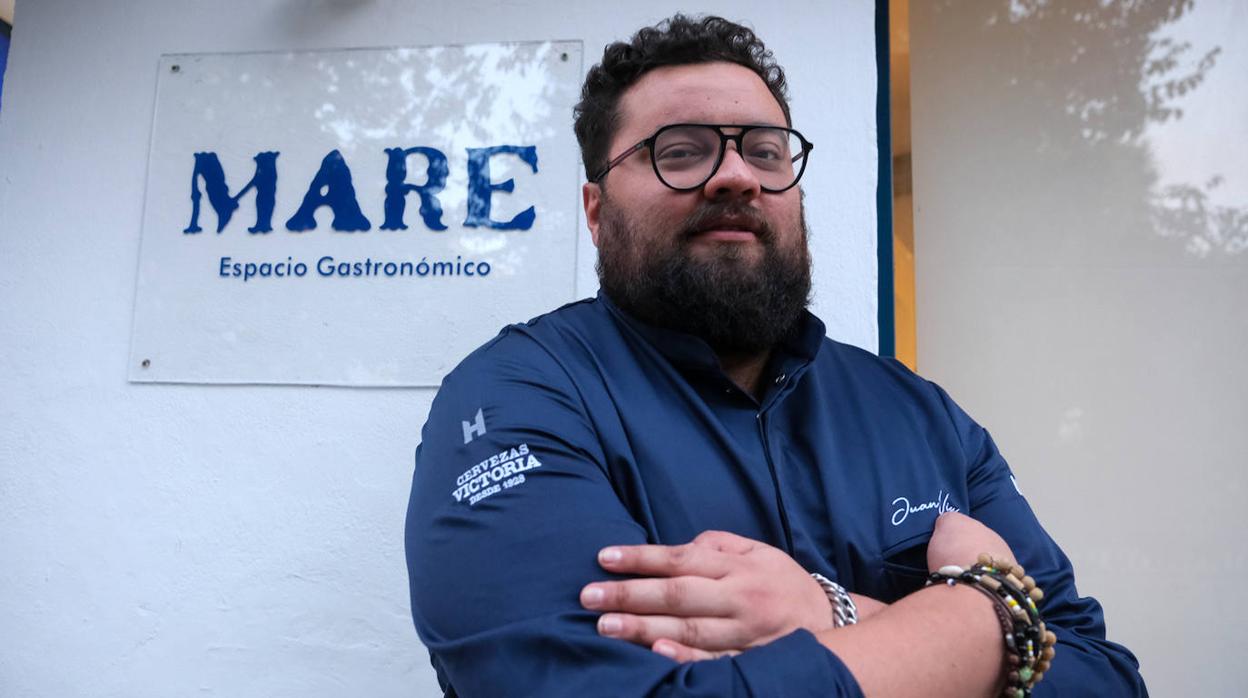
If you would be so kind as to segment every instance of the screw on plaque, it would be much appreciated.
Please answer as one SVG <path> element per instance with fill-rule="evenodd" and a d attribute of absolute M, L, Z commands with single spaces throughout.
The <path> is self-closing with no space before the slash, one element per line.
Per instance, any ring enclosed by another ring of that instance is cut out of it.
<path fill-rule="evenodd" d="M 171 66 L 171 72 L 176 73 L 180 72 L 180 65 L 176 64 L 175 64 Z"/>
<path fill-rule="evenodd" d="M 568 61 L 568 53 L 564 52 L 560 54 L 560 60 L 564 62 Z"/>
<path fill-rule="evenodd" d="M 151 363 L 151 359 L 145 359 L 141 362 L 141 366 L 146 369 L 150 367 Z"/>

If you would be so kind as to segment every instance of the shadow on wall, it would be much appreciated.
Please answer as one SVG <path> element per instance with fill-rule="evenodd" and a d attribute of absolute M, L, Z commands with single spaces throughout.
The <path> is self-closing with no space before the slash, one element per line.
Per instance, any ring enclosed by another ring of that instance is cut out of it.
<path fill-rule="evenodd" d="M 983 187 L 967 182 L 972 191 L 996 190 L 1013 178 L 1031 191 L 1031 201 L 1040 203 L 1033 212 L 990 203 L 982 213 L 999 218 L 992 222 L 1021 235 L 1020 226 L 1056 245 L 1075 231 L 1104 237 L 1105 253 L 1112 253 L 1115 236 L 1150 231 L 1160 238 L 1180 239 L 1189 260 L 1236 256 L 1248 249 L 1248 200 L 1227 184 L 1248 192 L 1247 170 L 1241 165 L 1236 173 L 1210 172 L 1195 181 L 1172 181 L 1175 169 L 1190 177 L 1190 167 L 1173 168 L 1159 159 L 1151 138 L 1164 129 L 1168 138 L 1181 129 L 1185 106 L 1218 67 L 1223 47 L 1197 44 L 1169 35 L 1195 12 L 1196 0 L 1153 2 L 1128 0 L 1006 0 L 989 4 L 972 0 L 942 0 L 930 11 L 934 36 L 965 36 L 967 17 L 974 15 L 982 38 L 944 53 L 956 55 L 963 90 L 974 93 L 975 101 L 990 105 L 976 123 L 948 124 L 945 128 L 970 129 L 997 156 L 965 173 L 970 179 L 982 178 Z M 1229 124 L 1223 134 L 1190 134 L 1208 148 L 1210 138 L 1245 138 L 1244 126 Z M 1019 175 L 1012 163 L 1021 163 L 1032 175 Z M 1064 244 L 1088 246 L 1088 239 Z M 1105 182 L 1112 182 L 1112 192 L 1103 193 Z M 1188 149 L 1185 159 L 1199 158 Z M 1031 213 L 1037 220 L 1019 221 Z"/>

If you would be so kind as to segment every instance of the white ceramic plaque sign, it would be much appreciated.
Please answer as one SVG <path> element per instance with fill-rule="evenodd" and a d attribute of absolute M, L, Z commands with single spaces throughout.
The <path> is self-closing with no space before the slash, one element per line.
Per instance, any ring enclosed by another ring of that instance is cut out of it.
<path fill-rule="evenodd" d="M 161 61 L 146 193 L 131 352 L 130 380 L 149 382 L 312 384 L 363 386 L 434 386 L 465 355 L 509 323 L 526 320 L 574 298 L 579 159 L 570 124 L 581 75 L 580 42 L 547 42 L 377 50 L 165 56 Z"/>

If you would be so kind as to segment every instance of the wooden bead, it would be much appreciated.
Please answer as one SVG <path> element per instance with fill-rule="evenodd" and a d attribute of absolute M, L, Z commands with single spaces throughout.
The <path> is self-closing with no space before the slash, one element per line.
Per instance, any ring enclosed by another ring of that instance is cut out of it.
<path fill-rule="evenodd" d="M 1028 594 L 1033 602 L 1040 602 L 1044 597 L 1043 591 L 1038 587 L 1034 587 L 1029 590 Z"/>
<path fill-rule="evenodd" d="M 1057 640 L 1056 635 L 1051 631 L 1045 630 L 1045 643 L 1050 646 L 1055 645 Z"/>
<path fill-rule="evenodd" d="M 1037 587 L 1034 579 L 1029 576 L 1023 576 L 1022 581 L 1024 588 L 1029 591 Z"/>

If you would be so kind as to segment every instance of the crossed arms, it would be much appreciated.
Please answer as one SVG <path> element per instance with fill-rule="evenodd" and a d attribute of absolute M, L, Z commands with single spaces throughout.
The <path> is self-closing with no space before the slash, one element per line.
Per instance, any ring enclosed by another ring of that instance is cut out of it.
<path fill-rule="evenodd" d="M 987 695 L 998 683 L 1003 654 L 999 629 L 990 603 L 972 589 L 935 587 L 915 592 L 887 606 L 862 599 L 866 617 L 857 626 L 833 630 L 826 598 L 801 567 L 779 549 L 728 534 L 707 533 L 684 545 L 661 547 L 645 512 L 627 508 L 628 487 L 610 475 L 612 457 L 601 450 L 598 428 L 566 375 L 538 350 L 518 357 L 513 353 L 454 372 L 443 384 L 422 435 L 408 514 L 407 549 L 414 621 L 449 696 L 731 696 Z M 961 423 L 972 488 L 968 517 L 942 517 L 927 546 L 928 562 L 967 564 L 981 551 L 1015 556 L 1047 592 L 1042 612 L 1059 639 L 1056 661 L 1036 695 L 1144 695 L 1134 658 L 1125 649 L 1106 641 L 1098 604 L 1075 593 L 1070 566 L 1009 482 L 1008 471 L 985 434 L 966 419 Z M 525 479 L 473 504 L 452 496 L 462 472 L 483 454 L 522 446 L 541 463 L 526 464 Z M 465 445 L 460 420 L 476 413 L 485 398 L 489 432 Z M 606 548 L 620 551 L 618 561 L 599 555 Z"/>
<path fill-rule="evenodd" d="M 1000 694 L 1004 663 L 1000 626 L 987 597 L 963 587 L 933 586 L 890 605 L 855 595 L 862 614 L 858 625 L 833 630 L 829 603 L 821 588 L 796 562 L 774 547 L 725 532 L 707 532 L 686 545 L 610 547 L 597 556 L 603 569 L 640 578 L 586 585 L 579 598 L 586 608 L 605 612 L 598 621 L 599 633 L 644 645 L 678 662 L 700 661 L 739 654 L 740 650 L 768 643 L 798 629 L 806 629 L 844 662 L 864 693 L 873 696 L 912 696 L 921 685 L 926 696 L 988 696 Z M 928 549 L 930 568 L 963 563 L 986 551 L 998 558 L 1013 557 L 1004 541 L 978 522 L 955 512 L 940 517 Z"/>

